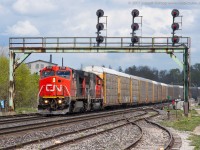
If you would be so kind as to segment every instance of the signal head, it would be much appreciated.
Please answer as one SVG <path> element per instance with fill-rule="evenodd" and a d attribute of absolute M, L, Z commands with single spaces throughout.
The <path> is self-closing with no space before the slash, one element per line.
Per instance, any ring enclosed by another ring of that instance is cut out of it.
<path fill-rule="evenodd" d="M 139 42 L 139 38 L 137 36 L 133 36 L 131 39 L 132 44 L 133 43 L 135 43 Z"/>
<path fill-rule="evenodd" d="M 104 27 L 103 23 L 98 23 L 96 26 L 97 30 L 99 31 L 104 29 Z"/>
<path fill-rule="evenodd" d="M 134 9 L 134 11 L 133 9 L 131 13 L 133 17 L 138 17 L 139 15 L 139 11 L 136 9 Z"/>
<path fill-rule="evenodd" d="M 104 11 L 102 9 L 98 9 L 100 10 L 97 10 L 96 14 L 98 17 L 102 17 L 104 15 Z"/>
<path fill-rule="evenodd" d="M 174 31 L 179 29 L 179 24 L 177 23 L 173 23 L 171 26 L 172 30 Z"/>
<path fill-rule="evenodd" d="M 180 40 L 178 36 L 174 36 L 173 38 L 172 36 L 172 43 L 179 43 L 179 39 Z"/>
<path fill-rule="evenodd" d="M 178 17 L 179 15 L 179 11 L 177 9 L 173 9 L 171 13 L 173 17 Z"/>
<path fill-rule="evenodd" d="M 96 39 L 97 43 L 102 43 L 104 41 L 104 37 L 102 36 L 97 36 Z"/>
<path fill-rule="evenodd" d="M 133 23 L 131 26 L 131 27 L 134 31 L 139 29 L 139 27 L 138 23 Z"/>

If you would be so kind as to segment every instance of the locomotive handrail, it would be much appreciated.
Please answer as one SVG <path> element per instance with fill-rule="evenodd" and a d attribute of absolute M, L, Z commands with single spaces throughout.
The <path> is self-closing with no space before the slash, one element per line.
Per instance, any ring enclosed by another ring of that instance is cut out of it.
<path fill-rule="evenodd" d="M 65 87 L 66 90 L 70 98 L 71 98 L 71 95 L 67 87 L 66 86 L 62 86 Z"/>
<path fill-rule="evenodd" d="M 44 86 L 43 84 L 38 93 L 38 99 L 39 97 L 39 96 Z"/>

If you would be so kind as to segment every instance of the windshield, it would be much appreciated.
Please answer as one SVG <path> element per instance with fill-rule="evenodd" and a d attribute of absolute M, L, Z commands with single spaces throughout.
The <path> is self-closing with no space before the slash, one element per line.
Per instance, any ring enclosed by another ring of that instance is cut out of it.
<path fill-rule="evenodd" d="M 69 80 L 70 76 L 70 71 L 57 71 L 57 75 L 64 78 L 68 78 Z"/>
<path fill-rule="evenodd" d="M 55 74 L 55 72 L 53 71 L 43 71 L 42 74 L 42 78 L 49 77 L 50 76 L 54 76 Z"/>

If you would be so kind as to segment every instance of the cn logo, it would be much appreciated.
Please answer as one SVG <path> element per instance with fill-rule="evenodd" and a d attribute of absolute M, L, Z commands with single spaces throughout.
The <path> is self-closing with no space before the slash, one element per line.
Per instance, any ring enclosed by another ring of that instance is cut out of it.
<path fill-rule="evenodd" d="M 55 91 L 56 88 L 60 93 L 62 90 L 62 85 L 58 85 L 48 84 L 46 86 L 46 91 Z"/>

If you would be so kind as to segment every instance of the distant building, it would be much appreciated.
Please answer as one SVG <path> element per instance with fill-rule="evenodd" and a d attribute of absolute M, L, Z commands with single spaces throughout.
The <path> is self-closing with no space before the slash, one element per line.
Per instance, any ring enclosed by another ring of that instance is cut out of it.
<path fill-rule="evenodd" d="M 29 68 L 31 72 L 31 74 L 36 73 L 38 73 L 39 75 L 39 71 L 45 67 L 48 66 L 59 65 L 51 62 L 50 62 L 42 60 L 37 60 L 35 61 L 34 61 L 26 63 Z"/>

